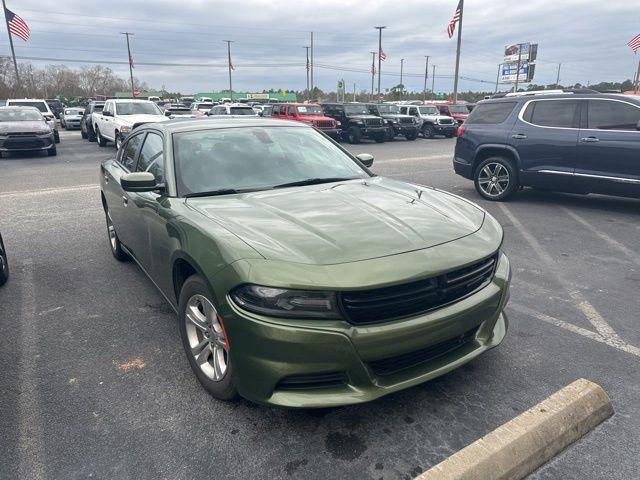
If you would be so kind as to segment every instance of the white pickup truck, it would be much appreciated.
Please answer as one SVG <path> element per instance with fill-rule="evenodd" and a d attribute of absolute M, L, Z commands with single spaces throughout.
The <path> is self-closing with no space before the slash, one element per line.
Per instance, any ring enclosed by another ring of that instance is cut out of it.
<path fill-rule="evenodd" d="M 106 100 L 103 111 L 92 113 L 92 123 L 98 144 L 102 147 L 106 146 L 107 142 L 113 142 L 119 149 L 125 137 L 136 127 L 142 124 L 165 121 L 169 120 L 155 103 L 147 100 L 118 99 Z"/>

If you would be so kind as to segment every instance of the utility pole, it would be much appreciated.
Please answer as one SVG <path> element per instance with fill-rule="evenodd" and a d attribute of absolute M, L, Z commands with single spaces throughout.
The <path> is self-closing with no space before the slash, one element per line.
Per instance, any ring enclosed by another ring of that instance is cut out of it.
<path fill-rule="evenodd" d="M 233 41 L 227 40 L 223 40 L 223 42 L 227 43 L 228 57 L 228 67 L 229 85 L 230 99 L 232 103 L 233 101 L 233 97 L 232 78 L 232 72 L 231 74 L 233 67 L 231 62 L 230 47 L 230 43 L 233 43 Z"/>
<path fill-rule="evenodd" d="M 458 27 L 457 47 L 456 52 L 456 63 L 455 67 L 454 88 L 454 103 L 457 103 L 458 90 L 459 68 L 460 61 L 461 41 L 462 34 L 463 16 L 464 5 L 463 4 L 463 0 L 460 0 L 460 17 Z"/>
<path fill-rule="evenodd" d="M 9 38 L 9 42 L 13 60 L 14 68 L 15 68 L 16 84 L 17 91 L 21 90 L 20 78 L 16 59 L 14 47 L 12 37 L 10 30 L 6 12 L 7 11 L 6 7 L 5 0 L 2 0 L 3 8 L 3 12 L 5 17 L 5 21 Z"/>
<path fill-rule="evenodd" d="M 356 84 L 354 81 L 353 86 L 353 102 L 356 102 Z"/>
<path fill-rule="evenodd" d="M 309 52 L 310 46 L 303 46 L 306 50 L 306 89 L 307 91 L 306 98 L 309 102 L 310 100 L 310 94 L 311 96 L 310 87 L 310 76 L 309 78 L 310 73 Z"/>
<path fill-rule="evenodd" d="M 423 101 L 426 101 L 427 97 L 427 82 L 428 76 L 429 56 L 425 56 L 426 60 L 425 71 L 424 81 L 423 94 Z"/>
<path fill-rule="evenodd" d="M 371 96 L 370 101 L 374 102 L 373 101 L 375 93 L 374 90 L 375 70 L 375 57 L 376 53 L 377 52 L 374 51 L 370 52 L 372 55 L 371 76 L 372 74 L 371 81 Z"/>
<path fill-rule="evenodd" d="M 379 32 L 379 37 L 378 60 L 378 80 L 377 87 L 378 101 L 380 101 L 381 87 L 381 56 L 382 50 L 381 46 L 382 30 L 386 28 L 386 26 L 377 26 L 373 28 L 376 28 Z"/>
<path fill-rule="evenodd" d="M 132 70 L 133 68 L 133 64 L 130 47 L 129 36 L 133 36 L 135 34 L 128 32 L 119 32 L 122 34 L 126 36 L 126 40 L 128 53 L 129 66 L 130 74 L 130 78 L 132 98 L 135 98 L 134 90 L 135 92 L 134 83 Z"/>
<path fill-rule="evenodd" d="M 431 92 L 434 99 L 435 99 L 435 93 L 434 89 L 435 81 L 435 77 L 436 65 L 433 65 L 432 70 L 433 68 L 432 77 L 432 85 Z"/>
<path fill-rule="evenodd" d="M 314 89 L 314 32 L 310 32 L 310 99 L 313 99 L 313 95 L 312 93 Z"/>
<path fill-rule="evenodd" d="M 557 76 L 556 83 L 556 87 L 560 86 L 559 85 L 560 75 L 561 65 L 563 64 L 559 63 L 558 62 Z"/>
<path fill-rule="evenodd" d="M 400 98 L 404 97 L 403 96 L 404 85 L 403 84 L 403 70 L 404 58 L 401 59 L 400 74 Z"/>
<path fill-rule="evenodd" d="M 495 88 L 494 93 L 497 93 L 498 91 L 498 86 L 500 74 L 502 64 L 498 64 L 498 70 L 496 78 Z"/>

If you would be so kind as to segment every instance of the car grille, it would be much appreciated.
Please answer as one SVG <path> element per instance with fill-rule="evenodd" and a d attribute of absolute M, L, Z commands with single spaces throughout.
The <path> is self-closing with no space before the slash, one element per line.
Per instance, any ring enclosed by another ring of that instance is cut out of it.
<path fill-rule="evenodd" d="M 440 124 L 445 125 L 449 125 L 454 124 L 454 120 L 452 119 L 440 119 L 439 122 Z"/>
<path fill-rule="evenodd" d="M 332 121 L 326 120 L 320 120 L 315 122 L 315 126 L 318 128 L 334 128 L 334 124 Z"/>
<path fill-rule="evenodd" d="M 21 149 L 40 148 L 45 146 L 44 140 L 39 139 L 10 139 L 4 142 L 4 147 L 6 148 Z"/>
<path fill-rule="evenodd" d="M 370 126 L 382 126 L 383 124 L 383 120 L 380 118 L 372 118 L 370 119 L 364 119 L 364 121 L 365 125 Z"/>
<path fill-rule="evenodd" d="M 473 341 L 478 330 L 478 327 L 474 327 L 461 335 L 423 349 L 383 359 L 372 361 L 368 363 L 369 366 L 374 373 L 379 376 L 391 375 L 403 370 L 434 360 L 466 345 Z"/>
<path fill-rule="evenodd" d="M 341 386 L 347 384 L 347 375 L 343 372 L 333 372 L 331 373 L 324 373 L 288 376 L 281 380 L 277 385 L 276 390 L 302 390 L 322 388 L 328 388 Z"/>
<path fill-rule="evenodd" d="M 33 137 L 37 134 L 33 132 L 10 132 L 6 134 L 8 135 L 6 136 L 13 137 Z"/>
<path fill-rule="evenodd" d="M 353 324 L 357 325 L 377 323 L 399 318 L 421 314 L 442 307 L 460 300 L 476 292 L 488 284 L 493 276 L 497 260 L 497 253 L 490 257 L 466 267 L 437 276 L 413 282 L 395 286 L 363 291 L 352 291 L 340 293 L 340 299 L 343 311 L 348 321 Z"/>
<path fill-rule="evenodd" d="M 400 120 L 400 123 L 405 124 L 413 124 L 413 118 L 408 118 L 402 117 L 398 120 Z"/>

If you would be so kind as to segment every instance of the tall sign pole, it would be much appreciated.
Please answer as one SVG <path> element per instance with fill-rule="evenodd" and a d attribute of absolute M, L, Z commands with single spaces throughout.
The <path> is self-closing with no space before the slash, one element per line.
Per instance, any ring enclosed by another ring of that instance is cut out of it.
<path fill-rule="evenodd" d="M 233 41 L 225 40 L 222 41 L 226 43 L 227 43 L 228 57 L 228 67 L 229 85 L 229 89 L 231 102 L 233 102 L 233 98 L 232 77 L 232 67 L 230 51 L 230 43 L 233 43 Z"/>
<path fill-rule="evenodd" d="M 425 71 L 424 79 L 423 96 L 423 101 L 427 101 L 427 82 L 428 76 L 429 56 L 425 56 L 426 60 Z"/>
<path fill-rule="evenodd" d="M 556 83 L 556 87 L 560 86 L 559 85 L 560 75 L 561 65 L 563 64 L 559 63 L 558 64 L 557 74 Z M 640 63 L 639 66 L 640 68 Z"/>
<path fill-rule="evenodd" d="M 312 93 L 314 89 L 314 32 L 310 32 L 310 98 L 313 99 L 313 95 Z"/>
<path fill-rule="evenodd" d="M 131 88 L 132 98 L 136 98 L 135 97 L 134 90 L 135 92 L 134 83 L 132 69 L 133 69 L 131 52 L 130 47 L 129 36 L 133 36 L 135 34 L 128 32 L 119 32 L 122 34 L 126 36 L 126 40 L 128 53 L 129 66 L 130 74 L 130 84 Z"/>
<path fill-rule="evenodd" d="M 309 52 L 310 46 L 303 46 L 306 50 L 306 91 L 307 89 L 306 95 L 306 99 L 310 101 L 310 93 L 311 95 L 310 88 L 310 67 Z"/>
<path fill-rule="evenodd" d="M 514 92 L 518 91 L 519 76 L 520 68 L 521 68 L 522 52 L 521 52 L 523 44 L 518 44 L 518 59 L 516 73 L 515 85 Z"/>
<path fill-rule="evenodd" d="M 19 91 L 21 89 L 20 78 L 16 59 L 12 36 L 9 25 L 6 13 L 6 7 L 5 0 L 2 0 L 3 9 L 3 13 L 5 17 L 5 22 L 9 38 L 9 42 L 12 55 L 13 62 L 15 70 L 16 82 L 16 87 Z"/>
<path fill-rule="evenodd" d="M 431 93 L 434 99 L 435 99 L 435 93 L 434 89 L 435 83 L 435 77 L 436 65 L 433 65 L 432 70 L 433 68 L 432 77 L 432 82 Z"/>
<path fill-rule="evenodd" d="M 371 76 L 371 96 L 370 101 L 374 102 L 373 101 L 373 100 L 375 93 L 374 89 L 375 73 L 375 59 L 376 53 L 377 52 L 374 51 L 370 52 L 372 55 Z"/>
<path fill-rule="evenodd" d="M 498 64 L 498 70 L 496 78 L 495 88 L 494 93 L 497 93 L 498 89 L 499 80 L 502 64 Z"/>
<path fill-rule="evenodd" d="M 374 28 L 378 29 L 379 33 L 379 37 L 378 60 L 378 76 L 377 89 L 378 101 L 380 101 L 381 89 L 381 58 L 382 50 L 381 46 L 382 30 L 386 28 L 386 26 L 378 26 L 374 27 Z"/>
<path fill-rule="evenodd" d="M 404 58 L 401 59 L 400 74 L 400 96 L 402 99 L 403 95 L 404 88 L 403 81 L 403 70 Z"/>
<path fill-rule="evenodd" d="M 457 46 L 456 53 L 455 78 L 454 76 L 454 103 L 457 103 L 458 97 L 458 91 L 459 69 L 460 60 L 461 44 L 462 33 L 463 19 L 463 15 L 464 7 L 463 0 L 460 0 L 460 16 L 458 28 Z"/>

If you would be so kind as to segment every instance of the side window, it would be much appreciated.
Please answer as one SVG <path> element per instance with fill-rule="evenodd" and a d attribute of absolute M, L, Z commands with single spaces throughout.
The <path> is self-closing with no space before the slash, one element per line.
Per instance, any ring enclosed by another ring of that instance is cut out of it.
<path fill-rule="evenodd" d="M 449 116 L 450 115 L 447 107 L 445 106 L 441 106 L 439 107 L 438 107 L 440 114 Z"/>
<path fill-rule="evenodd" d="M 136 155 L 141 142 L 144 135 L 138 134 L 128 139 L 128 140 L 122 149 L 123 149 L 123 153 L 121 155 L 120 162 L 124 167 L 130 171 L 134 168 Z"/>
<path fill-rule="evenodd" d="M 417 117 L 418 116 L 419 116 L 417 107 L 411 107 L 409 111 L 410 112 L 409 114 Z"/>
<path fill-rule="evenodd" d="M 291 105 L 288 108 L 288 115 L 291 116 L 296 116 L 296 111 L 295 106 Z"/>
<path fill-rule="evenodd" d="M 533 109 L 531 113 L 531 123 L 535 125 L 553 127 L 571 128 L 576 126 L 576 112 L 578 104 L 577 100 L 542 100 L 532 102 L 529 107 Z M 525 111 L 525 116 L 528 114 Z"/>
<path fill-rule="evenodd" d="M 136 170 L 136 171 L 141 172 L 147 171 L 153 174 L 157 183 L 164 183 L 164 169 L 163 146 L 163 140 L 160 135 L 153 133 L 147 134 L 140 153 Z"/>
<path fill-rule="evenodd" d="M 517 102 L 497 102 L 493 103 L 481 103 L 472 111 L 469 118 L 464 122 L 468 124 L 499 124 L 504 122 L 513 110 Z"/>
<path fill-rule="evenodd" d="M 588 115 L 588 129 L 619 130 L 630 130 L 637 131 L 638 125 L 640 121 L 640 108 L 626 103 L 608 100 L 589 100 Z"/>

